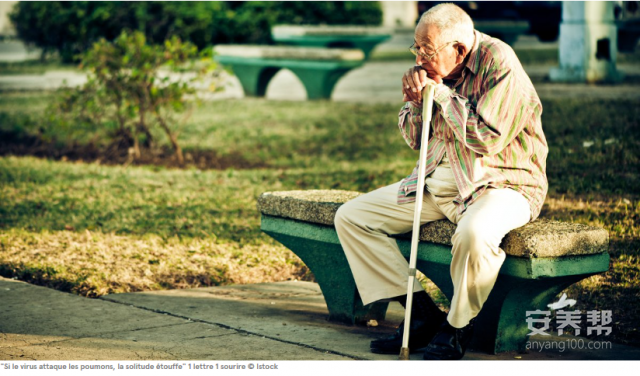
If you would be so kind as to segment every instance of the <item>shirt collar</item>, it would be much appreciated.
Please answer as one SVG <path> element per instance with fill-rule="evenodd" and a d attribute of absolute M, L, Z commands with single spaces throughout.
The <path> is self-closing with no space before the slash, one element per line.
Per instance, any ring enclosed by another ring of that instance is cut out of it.
<path fill-rule="evenodd" d="M 469 51 L 470 56 L 467 62 L 466 66 L 469 70 L 475 74 L 477 74 L 479 69 L 480 59 L 480 50 L 479 46 L 482 35 L 478 30 L 474 30 L 475 39 L 474 44 L 470 52 Z"/>

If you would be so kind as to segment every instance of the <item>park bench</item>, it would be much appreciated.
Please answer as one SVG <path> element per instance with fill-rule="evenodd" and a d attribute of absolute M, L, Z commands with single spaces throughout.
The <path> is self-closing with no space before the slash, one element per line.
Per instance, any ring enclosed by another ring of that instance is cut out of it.
<path fill-rule="evenodd" d="M 376 45 L 387 40 L 391 37 L 391 30 L 380 27 L 354 26 L 329 26 L 327 25 L 315 26 L 277 25 L 272 28 L 272 38 L 277 42 L 287 44 L 302 46 L 333 48 L 356 48 L 362 50 L 367 60 Z"/>
<path fill-rule="evenodd" d="M 219 63 L 229 66 L 240 81 L 246 96 L 264 96 L 269 82 L 279 70 L 285 68 L 290 70 L 300 79 L 306 90 L 308 99 L 329 99 L 335 85 L 342 76 L 352 69 L 361 66 L 364 62 L 364 56 L 362 51 L 354 49 L 326 49 L 284 46 L 242 45 L 219 45 L 214 48 L 215 58 Z"/>
<path fill-rule="evenodd" d="M 588 276 L 607 271 L 609 267 L 608 232 L 604 229 L 577 224 L 545 220 L 538 220 L 511 232 L 504 238 L 501 247 L 507 255 L 496 284 L 476 321 L 476 330 L 472 346 L 476 349 L 493 353 L 524 349 L 529 331 L 526 311 L 545 310 L 562 290 Z M 313 273 L 323 293 L 329 312 L 329 319 L 352 324 L 372 319 L 383 320 L 389 303 L 375 303 L 363 306 L 334 227 L 334 216 L 341 204 L 358 196 L 359 192 L 331 190 L 264 192 L 258 199 L 258 208 L 261 213 L 261 229 L 298 255 Z M 437 221 L 421 227 L 417 268 L 436 284 L 450 300 L 453 292 L 449 271 L 451 259 L 451 238 L 456 226 L 448 221 Z M 410 234 L 405 234 L 396 238 L 402 253 L 408 260 L 410 249 Z"/>

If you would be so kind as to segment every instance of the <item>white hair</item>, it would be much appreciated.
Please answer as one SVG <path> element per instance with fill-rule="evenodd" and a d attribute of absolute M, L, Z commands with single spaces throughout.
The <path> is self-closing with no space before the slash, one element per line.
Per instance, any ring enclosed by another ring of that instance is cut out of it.
<path fill-rule="evenodd" d="M 425 11 L 419 20 L 419 24 L 428 24 L 436 26 L 439 30 L 443 43 L 454 41 L 458 41 L 463 43 L 469 47 L 473 44 L 474 32 L 474 27 L 473 22 L 468 14 L 457 5 L 450 3 L 441 3 Z"/>

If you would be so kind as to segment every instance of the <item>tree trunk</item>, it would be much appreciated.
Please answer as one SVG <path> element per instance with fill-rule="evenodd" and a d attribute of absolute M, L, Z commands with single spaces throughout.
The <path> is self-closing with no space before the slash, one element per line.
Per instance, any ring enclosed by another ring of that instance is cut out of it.
<path fill-rule="evenodd" d="M 136 134 L 135 133 L 133 138 L 134 140 L 133 152 L 134 150 L 134 159 L 139 160 L 141 156 L 141 153 L 139 144 L 138 135 Z"/>
<path fill-rule="evenodd" d="M 155 115 L 162 128 L 168 136 L 173 147 L 177 158 L 180 165 L 183 166 L 184 164 L 184 157 L 181 148 L 178 143 L 177 137 L 170 129 L 162 117 L 155 111 Z"/>
<path fill-rule="evenodd" d="M 145 113 L 146 109 L 144 107 L 142 103 L 140 100 L 139 105 L 139 117 L 138 130 L 143 133 L 146 137 L 146 145 L 149 149 L 153 148 L 153 138 L 150 132 L 148 127 L 146 126 Z"/>

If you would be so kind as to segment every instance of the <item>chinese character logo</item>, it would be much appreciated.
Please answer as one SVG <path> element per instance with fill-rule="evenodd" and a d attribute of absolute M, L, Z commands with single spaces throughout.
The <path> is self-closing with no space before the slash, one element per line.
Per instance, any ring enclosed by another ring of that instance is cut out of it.
<path fill-rule="evenodd" d="M 572 307 L 576 304 L 576 300 L 571 299 L 567 299 L 567 297 L 566 293 L 563 293 L 563 294 L 558 302 L 556 302 L 546 305 L 552 310 L 559 310 L 568 306 L 568 307 Z"/>
<path fill-rule="evenodd" d="M 551 335 L 545 331 L 550 330 L 551 315 L 551 311 L 556 311 L 556 326 L 558 330 L 558 335 L 563 335 L 567 327 L 573 328 L 576 336 L 581 334 L 582 311 L 578 310 L 567 311 L 562 308 L 573 307 L 577 302 L 573 299 L 568 299 L 565 292 L 558 301 L 547 305 L 550 310 L 544 310 L 526 311 L 526 320 L 530 331 L 529 336 L 534 335 Z M 587 335 L 595 334 L 600 335 L 609 335 L 612 330 L 611 326 L 606 326 L 612 323 L 612 311 L 608 310 L 602 311 L 592 310 L 586 312 L 589 325 L 587 328 Z M 534 326 L 534 324 L 543 324 L 539 328 Z"/>

